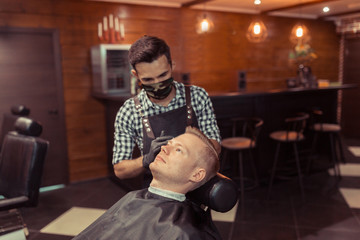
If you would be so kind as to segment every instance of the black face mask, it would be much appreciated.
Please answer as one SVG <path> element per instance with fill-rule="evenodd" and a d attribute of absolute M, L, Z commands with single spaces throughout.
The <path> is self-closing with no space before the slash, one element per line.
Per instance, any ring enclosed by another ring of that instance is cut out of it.
<path fill-rule="evenodd" d="M 160 100 L 166 98 L 170 93 L 172 89 L 173 78 L 172 77 L 168 79 L 161 82 L 147 85 L 142 84 L 143 89 L 147 92 L 148 96 L 152 97 L 152 98 Z"/>

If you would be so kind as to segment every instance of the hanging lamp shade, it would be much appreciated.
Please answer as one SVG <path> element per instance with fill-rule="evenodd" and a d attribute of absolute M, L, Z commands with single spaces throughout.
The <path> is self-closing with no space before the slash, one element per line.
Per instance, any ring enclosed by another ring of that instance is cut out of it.
<path fill-rule="evenodd" d="M 246 36 L 249 41 L 252 42 L 256 43 L 264 41 L 267 38 L 268 34 L 267 28 L 261 20 L 255 20 L 250 23 L 250 24 L 247 31 Z"/>
<path fill-rule="evenodd" d="M 207 33 L 211 32 L 214 28 L 214 25 L 211 19 L 206 16 L 208 15 L 204 14 L 202 18 L 198 19 L 198 21 L 196 27 L 196 32 L 199 34 Z"/>
<path fill-rule="evenodd" d="M 302 43 L 304 44 L 310 41 L 310 36 L 308 28 L 303 24 L 299 23 L 293 27 L 291 31 L 290 38 L 291 42 L 296 43 L 294 44 Z"/>

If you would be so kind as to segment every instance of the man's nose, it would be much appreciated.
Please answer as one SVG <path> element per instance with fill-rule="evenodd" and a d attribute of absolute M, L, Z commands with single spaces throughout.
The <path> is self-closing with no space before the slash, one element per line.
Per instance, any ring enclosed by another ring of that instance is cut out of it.
<path fill-rule="evenodd" d="M 161 148 L 164 153 L 167 154 L 170 152 L 170 145 L 168 144 L 164 145 L 161 147 Z"/>

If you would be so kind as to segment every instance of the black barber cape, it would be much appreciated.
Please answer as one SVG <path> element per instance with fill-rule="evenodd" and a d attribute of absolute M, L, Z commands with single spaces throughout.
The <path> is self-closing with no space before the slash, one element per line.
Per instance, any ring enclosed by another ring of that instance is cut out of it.
<path fill-rule="evenodd" d="M 125 240 L 153 240 L 162 239 L 166 240 L 181 239 L 187 240 L 190 239 L 221 239 L 219 234 L 211 219 L 209 212 L 205 212 L 193 204 L 188 200 L 181 202 L 171 199 L 149 192 L 147 189 L 130 192 L 123 197 L 93 223 L 72 240 L 114 240 L 118 239 Z"/>

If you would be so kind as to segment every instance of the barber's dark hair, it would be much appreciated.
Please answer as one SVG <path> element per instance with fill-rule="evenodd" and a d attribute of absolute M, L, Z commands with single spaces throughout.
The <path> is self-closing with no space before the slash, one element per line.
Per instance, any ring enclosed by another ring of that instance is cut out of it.
<path fill-rule="evenodd" d="M 172 65 L 171 55 L 169 47 L 165 41 L 157 37 L 151 36 L 147 36 L 145 35 L 139 39 L 134 43 L 132 45 L 129 50 L 129 61 L 134 70 L 136 71 L 135 65 L 139 63 L 144 62 L 150 63 L 156 60 L 163 55 L 165 55 L 170 65 Z"/>

